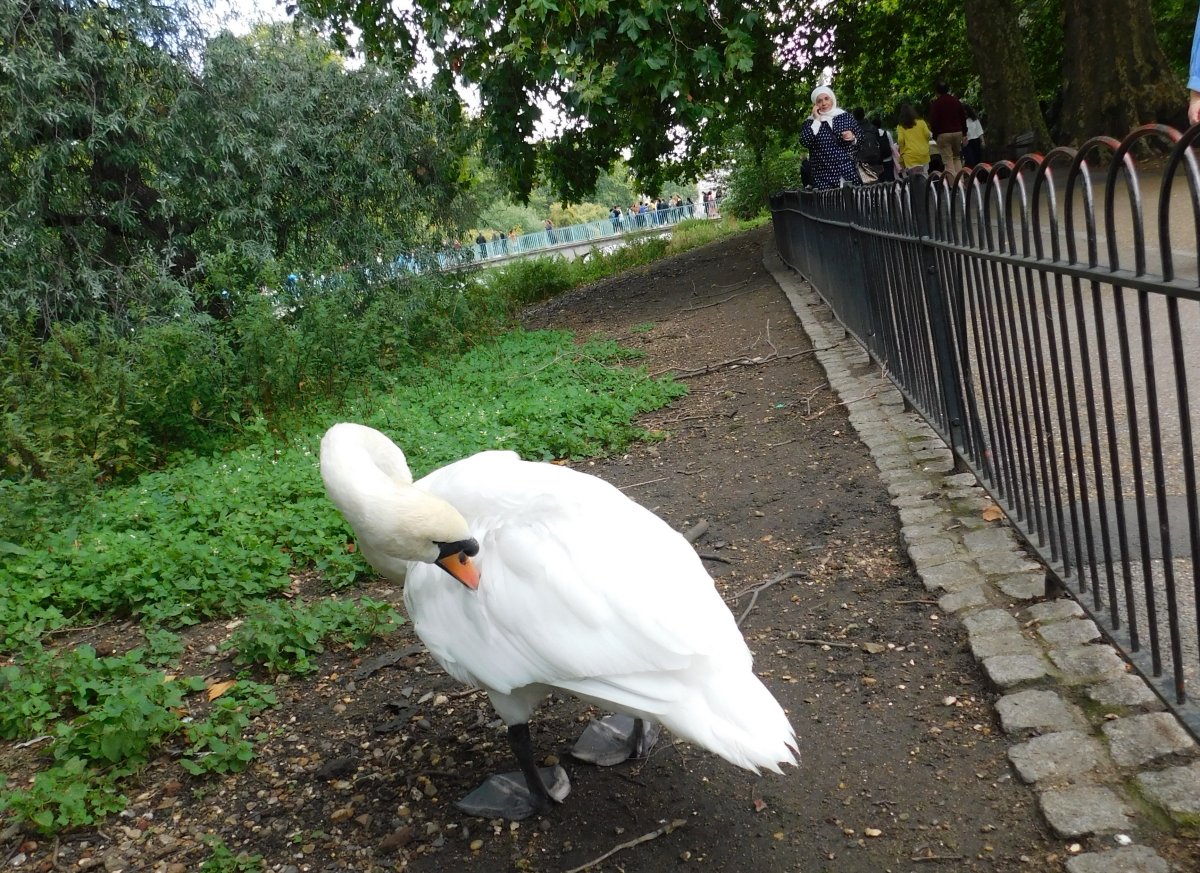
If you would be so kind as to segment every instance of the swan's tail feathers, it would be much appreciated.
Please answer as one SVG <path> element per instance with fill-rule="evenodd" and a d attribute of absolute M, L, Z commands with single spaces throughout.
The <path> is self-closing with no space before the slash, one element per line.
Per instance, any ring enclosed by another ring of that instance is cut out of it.
<path fill-rule="evenodd" d="M 682 670 L 659 671 L 558 682 L 554 685 L 596 705 L 659 722 L 678 737 L 713 752 L 736 765 L 757 773 L 764 769 L 782 773 L 784 764 L 798 765 L 798 740 L 784 710 L 747 665 L 715 664 L 712 658 L 701 658 Z"/>
<path fill-rule="evenodd" d="M 797 765 L 799 757 L 797 736 L 783 709 L 759 679 L 751 673 L 730 670 L 710 675 L 697 692 L 703 698 L 694 701 L 694 706 L 676 708 L 662 717 L 663 724 L 674 733 L 709 750 L 736 765 L 757 773 L 764 769 L 783 774 L 783 764 Z"/>

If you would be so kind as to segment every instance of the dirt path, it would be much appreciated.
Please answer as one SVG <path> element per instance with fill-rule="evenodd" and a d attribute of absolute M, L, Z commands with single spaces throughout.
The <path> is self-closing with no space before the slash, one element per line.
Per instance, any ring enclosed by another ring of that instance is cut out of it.
<path fill-rule="evenodd" d="M 512 825 L 466 818 L 450 804 L 493 769 L 511 769 L 504 734 L 483 695 L 462 690 L 419 650 L 368 675 L 372 657 L 415 645 L 407 630 L 355 660 L 331 654 L 319 678 L 282 687 L 280 707 L 259 720 L 266 742 L 254 768 L 223 780 L 190 781 L 172 763 L 155 766 L 119 826 L 57 844 L 56 869 L 83 869 L 81 858 L 114 870 L 192 871 L 206 855 L 203 835 L 217 833 L 231 849 L 261 854 L 274 871 L 569 871 L 646 834 L 658 835 L 616 853 L 590 870 L 837 871 L 1061 871 L 1064 847 L 1043 828 L 1030 791 L 1013 780 L 987 688 L 956 623 L 943 619 L 900 549 L 898 517 L 863 445 L 856 439 L 783 295 L 762 264 L 766 230 L 713 245 L 555 301 L 530 314 L 526 323 L 612 337 L 644 352 L 649 370 L 683 373 L 692 393 L 645 422 L 668 433 L 667 439 L 585 467 L 658 512 L 680 531 L 709 525 L 696 544 L 742 625 L 760 674 L 790 714 L 800 738 L 802 766 L 788 775 L 756 778 L 690 746 L 662 742 L 648 762 L 603 770 L 572 762 L 565 754 L 590 712 L 574 700 L 549 700 L 532 722 L 537 746 L 561 757 L 574 785 L 568 801 L 543 819 Z M 44 845 L 31 851 L 29 870 L 48 859 Z"/>

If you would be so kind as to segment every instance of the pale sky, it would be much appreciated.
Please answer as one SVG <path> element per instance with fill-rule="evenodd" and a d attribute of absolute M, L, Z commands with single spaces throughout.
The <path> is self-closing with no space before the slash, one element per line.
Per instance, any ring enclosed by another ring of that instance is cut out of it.
<path fill-rule="evenodd" d="M 209 22 L 211 30 L 227 29 L 237 35 L 245 35 L 258 21 L 282 21 L 288 18 L 282 5 L 273 0 L 211 0 L 211 9 L 201 15 L 202 20 Z"/>

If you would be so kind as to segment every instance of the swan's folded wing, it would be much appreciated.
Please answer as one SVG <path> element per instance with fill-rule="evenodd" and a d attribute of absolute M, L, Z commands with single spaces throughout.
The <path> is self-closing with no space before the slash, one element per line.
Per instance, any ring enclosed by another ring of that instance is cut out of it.
<path fill-rule="evenodd" d="M 558 493 L 551 502 L 527 503 L 520 512 L 504 512 L 481 526 L 479 564 L 482 579 L 479 591 L 467 592 L 433 577 L 411 604 L 420 634 L 440 660 L 451 659 L 488 687 L 503 692 L 531 683 L 554 684 L 565 680 L 689 669 L 697 657 L 715 657 L 750 667 L 750 655 L 731 616 L 691 546 L 660 519 L 606 486 L 575 500 Z"/>

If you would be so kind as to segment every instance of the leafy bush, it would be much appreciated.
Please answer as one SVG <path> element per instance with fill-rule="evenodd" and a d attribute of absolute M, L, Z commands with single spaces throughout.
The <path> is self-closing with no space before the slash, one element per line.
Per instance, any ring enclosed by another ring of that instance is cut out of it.
<path fill-rule="evenodd" d="M 558 257 L 546 256 L 519 260 L 498 269 L 491 280 L 503 285 L 507 297 L 516 305 L 524 305 L 549 299 L 571 288 L 575 283 L 570 262 Z"/>
<path fill-rule="evenodd" d="M 767 208 L 770 196 L 784 189 L 801 187 L 802 182 L 800 170 L 803 154 L 783 145 L 776 143 L 768 146 L 765 154 L 757 156 L 747 148 L 741 149 L 728 180 L 729 190 L 721 206 L 723 212 L 741 219 L 750 219 L 759 215 Z"/>
<path fill-rule="evenodd" d="M 324 651 L 326 643 L 344 644 L 353 649 L 361 649 L 376 636 L 394 630 L 403 620 L 389 604 L 367 598 L 356 600 L 323 600 L 310 604 L 293 604 L 268 601 L 254 606 L 225 646 L 235 650 L 233 658 L 235 665 L 264 667 L 273 673 L 309 673 L 317 668 L 311 657 Z"/>
<path fill-rule="evenodd" d="M 209 843 L 211 851 L 209 858 L 204 861 L 200 868 L 200 873 L 261 873 L 267 869 L 264 859 L 259 855 L 252 855 L 243 852 L 236 855 L 218 838 L 213 838 Z"/>
<path fill-rule="evenodd" d="M 93 324 L 59 325 L 45 341 L 39 341 L 32 322 L 8 322 L 0 332 L 0 410 L 4 413 L 1 449 L 7 472 L 78 482 L 90 479 L 102 472 L 119 472 L 145 466 L 153 450 L 147 436 L 138 432 L 129 407 L 137 382 L 128 364 L 130 344 L 121 338 L 106 319 Z"/>
<path fill-rule="evenodd" d="M 239 678 L 227 692 L 214 700 L 208 718 L 188 724 L 185 730 L 190 745 L 180 765 L 192 774 L 240 772 L 254 759 L 254 743 L 244 738 L 244 733 L 255 715 L 278 704 L 276 695 L 270 687 Z"/>

